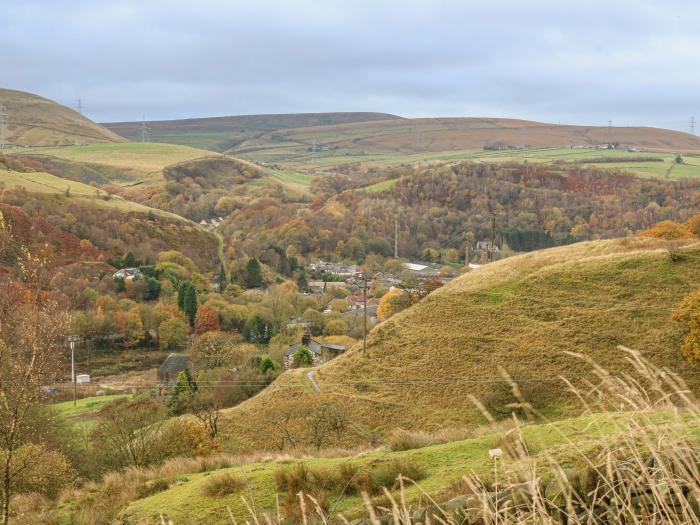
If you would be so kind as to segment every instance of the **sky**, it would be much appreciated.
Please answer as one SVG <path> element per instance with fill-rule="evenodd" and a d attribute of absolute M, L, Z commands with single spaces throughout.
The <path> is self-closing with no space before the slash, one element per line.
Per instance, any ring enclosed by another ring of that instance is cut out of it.
<path fill-rule="evenodd" d="M 0 0 L 0 87 L 29 91 L 73 107 L 80 98 L 85 115 L 97 121 L 150 120 L 245 114 L 341 111 L 381 111 L 408 117 L 449 116 L 513 117 L 550 122 L 598 125 L 648 125 L 688 131 L 690 116 L 700 114 L 700 3 L 695 0 L 636 1 L 440 0 L 195 0 Z"/>

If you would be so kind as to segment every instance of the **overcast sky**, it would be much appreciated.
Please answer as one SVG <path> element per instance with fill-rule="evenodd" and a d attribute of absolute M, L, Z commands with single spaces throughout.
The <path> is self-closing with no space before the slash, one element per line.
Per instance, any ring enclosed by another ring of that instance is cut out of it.
<path fill-rule="evenodd" d="M 81 97 L 86 115 L 98 121 L 156 119 L 264 113 L 333 111 L 381 111 L 407 116 L 498 116 L 577 124 L 651 125 L 686 130 L 691 115 L 700 113 L 700 3 L 696 0 L 633 1 L 429 0 L 418 2 L 407 0 L 191 0 L 0 0 L 0 86 L 30 91 L 72 106 Z"/>

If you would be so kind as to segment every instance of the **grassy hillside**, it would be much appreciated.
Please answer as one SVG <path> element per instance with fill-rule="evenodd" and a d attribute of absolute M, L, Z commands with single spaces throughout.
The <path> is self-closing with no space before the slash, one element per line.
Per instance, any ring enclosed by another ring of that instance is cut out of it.
<path fill-rule="evenodd" d="M 394 452 L 384 449 L 364 451 L 351 455 L 336 454 L 328 457 L 259 456 L 203 459 L 199 461 L 177 461 L 144 472 L 132 471 L 120 476 L 112 475 L 101 484 L 94 484 L 88 488 L 90 497 L 82 497 L 77 490 L 64 499 L 56 516 L 58 523 L 71 523 L 83 508 L 93 508 L 104 499 L 99 509 L 114 509 L 120 523 L 158 524 L 162 516 L 178 523 L 202 523 L 217 524 L 232 523 L 231 516 L 239 522 L 251 520 L 250 509 L 254 508 L 261 522 L 265 514 L 274 515 L 288 511 L 290 497 L 293 502 L 297 495 L 286 493 L 278 481 L 281 473 L 299 472 L 299 466 L 320 476 L 314 491 L 324 493 L 323 504 L 331 522 L 336 522 L 338 512 L 350 518 L 363 516 L 364 508 L 361 496 L 350 486 L 336 487 L 329 481 L 334 472 L 366 472 L 378 480 L 399 465 L 410 465 L 420 477 L 418 486 L 407 483 L 404 495 L 410 508 L 428 504 L 426 494 L 441 502 L 465 490 L 464 475 L 475 474 L 486 480 L 492 480 L 493 466 L 488 450 L 506 443 L 507 427 L 484 429 L 455 441 L 412 450 Z M 501 480 L 535 465 L 542 471 L 555 460 L 570 468 L 583 466 L 582 456 L 588 455 L 593 458 L 603 444 L 612 443 L 622 430 L 637 425 L 654 426 L 657 433 L 670 432 L 679 440 L 697 443 L 698 429 L 696 420 L 669 417 L 659 414 L 649 414 L 640 418 L 630 413 L 607 413 L 571 418 L 555 423 L 535 424 L 522 427 L 522 441 L 528 445 L 529 459 L 505 455 L 499 466 Z M 206 493 L 211 482 L 228 476 L 240 482 L 228 493 L 214 496 Z M 385 505 L 388 499 L 375 490 L 372 495 L 375 504 Z M 101 510 L 105 523 L 109 511 Z M 389 486 L 393 478 L 387 476 Z"/>
<path fill-rule="evenodd" d="M 144 182 L 155 182 L 162 181 L 162 172 L 167 167 L 179 163 L 207 158 L 217 155 L 211 152 L 183 146 L 167 144 L 139 143 L 126 143 L 122 144 L 97 144 L 57 148 L 41 148 L 32 150 L 29 158 L 55 158 L 82 166 L 86 165 L 95 168 L 103 167 L 108 169 L 102 170 L 108 175 L 112 173 L 117 182 L 123 182 L 129 184 Z M 25 156 L 24 152 L 19 155 Z M 119 180 L 120 175 L 123 180 Z M 117 170 L 108 170 L 112 168 Z"/>
<path fill-rule="evenodd" d="M 7 133 L 5 139 L 7 143 L 20 146 L 48 146 L 111 142 L 124 142 L 123 138 L 100 125 L 93 122 L 76 111 L 52 101 L 29 93 L 0 88 L 0 105 L 4 106 L 7 114 Z"/>
<path fill-rule="evenodd" d="M 700 244 L 690 240 L 677 261 L 670 259 L 667 242 L 651 239 L 629 238 L 607 241 L 595 241 L 531 253 L 495 262 L 458 278 L 413 307 L 382 323 L 369 334 L 366 354 L 359 346 L 315 371 L 323 395 L 347 407 L 357 424 L 380 435 L 398 427 L 421 429 L 478 426 L 486 421 L 469 397 L 474 396 L 497 412 L 512 401 L 508 387 L 501 378 L 500 367 L 510 373 L 530 400 L 549 414 L 562 410 L 565 398 L 559 375 L 578 379 L 586 365 L 563 351 L 580 352 L 595 359 L 616 373 L 627 368 L 627 360 L 615 346 L 622 344 L 638 350 L 653 363 L 681 372 L 694 388 L 700 378 L 680 354 L 681 327 L 670 320 L 670 314 L 686 294 L 696 289 L 700 280 Z M 298 410 L 315 397 L 305 371 L 297 370 L 283 374 L 273 385 L 251 400 L 226 412 L 227 447 L 274 446 L 269 423 L 280 411 Z M 304 428 L 295 428 L 301 442 L 306 439 Z"/>
<path fill-rule="evenodd" d="M 0 169 L 0 182 L 5 188 L 12 189 L 23 188 L 31 193 L 68 195 L 75 203 L 126 212 L 136 212 L 144 214 L 150 213 L 176 220 L 184 220 L 175 214 L 170 213 L 127 200 L 119 196 L 111 195 L 92 186 L 79 182 L 58 177 L 48 173 L 36 172 L 25 173 Z"/>
<path fill-rule="evenodd" d="M 311 160 L 313 141 L 317 143 L 316 161 L 311 167 L 329 171 L 340 166 L 359 164 L 366 166 L 386 167 L 409 162 L 462 160 L 467 159 L 499 162 L 506 160 L 526 160 L 536 162 L 578 161 L 583 158 L 595 160 L 603 156 L 620 156 L 621 166 L 604 165 L 607 168 L 624 168 L 642 175 L 664 176 L 673 165 L 676 152 L 700 151 L 700 140 L 689 134 L 664 129 L 623 127 L 612 128 L 612 141 L 648 150 L 667 152 L 655 165 L 652 159 L 645 161 L 643 157 L 658 157 L 649 153 L 599 150 L 592 147 L 608 142 L 608 127 L 563 126 L 507 119 L 454 118 L 450 119 L 407 119 L 326 126 L 280 131 L 244 141 L 230 150 L 232 154 L 260 162 L 277 164 L 287 169 L 308 169 Z M 484 146 L 497 144 L 507 145 L 519 148 L 499 151 L 483 150 Z M 674 176 L 688 176 L 686 168 Z"/>
<path fill-rule="evenodd" d="M 38 148 L 28 152 L 23 151 L 11 153 L 11 158 L 25 165 L 29 171 L 47 172 L 64 179 L 100 186 L 104 191 L 119 195 L 125 199 L 151 207 L 169 211 L 197 222 L 217 215 L 213 208 L 218 198 L 251 181 L 268 178 L 268 172 L 253 163 L 212 152 L 180 145 L 148 143 L 125 143 L 121 144 L 100 144 L 55 148 Z"/>
<path fill-rule="evenodd" d="M 400 118 L 393 115 L 379 113 L 355 112 L 353 113 L 328 113 L 249 115 L 158 121 L 147 122 L 149 140 L 168 143 L 180 144 L 222 152 L 231 148 L 243 141 L 277 130 L 323 125 L 334 125 L 346 123 L 393 119 Z M 128 140 L 141 140 L 142 122 L 117 122 L 103 125 Z"/>

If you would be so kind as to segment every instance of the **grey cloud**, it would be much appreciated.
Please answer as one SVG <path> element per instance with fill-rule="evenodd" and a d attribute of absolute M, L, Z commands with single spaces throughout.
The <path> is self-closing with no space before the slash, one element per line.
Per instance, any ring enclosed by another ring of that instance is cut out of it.
<path fill-rule="evenodd" d="M 427 1 L 375 0 L 223 1 L 114 0 L 110 2 L 27 0 L 6 5 L 0 23 L 0 85 L 37 93 L 70 105 L 79 97 L 84 100 L 87 114 L 97 120 L 138 119 L 143 112 L 150 119 L 249 113 L 320 111 L 384 111 L 409 116 L 503 116 L 575 123 L 643 124 L 685 129 L 689 115 L 700 112 L 698 93 L 700 78 L 697 29 L 700 12 L 694 1 L 535 1 L 496 0 L 485 2 L 450 0 Z"/>

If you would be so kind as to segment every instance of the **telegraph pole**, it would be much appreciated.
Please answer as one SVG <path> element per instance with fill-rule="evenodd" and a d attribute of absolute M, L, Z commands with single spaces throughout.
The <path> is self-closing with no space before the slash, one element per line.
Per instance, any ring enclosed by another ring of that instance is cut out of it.
<path fill-rule="evenodd" d="M 492 263 L 494 259 L 495 241 L 495 236 L 496 218 L 495 211 L 492 216 L 492 228 L 491 243 L 490 256 L 490 260 Z"/>
<path fill-rule="evenodd" d="M 77 384 L 75 372 L 75 345 L 79 338 L 77 335 L 71 335 L 68 339 L 69 344 L 71 352 L 71 380 L 73 384 L 73 398 L 74 406 L 78 405 L 77 404 Z"/>
<path fill-rule="evenodd" d="M 394 258 L 397 259 L 398 257 L 398 219 L 395 219 L 394 238 Z"/>
<path fill-rule="evenodd" d="M 609 147 L 612 147 L 612 120 L 609 120 L 608 123 L 608 141 Z"/>

